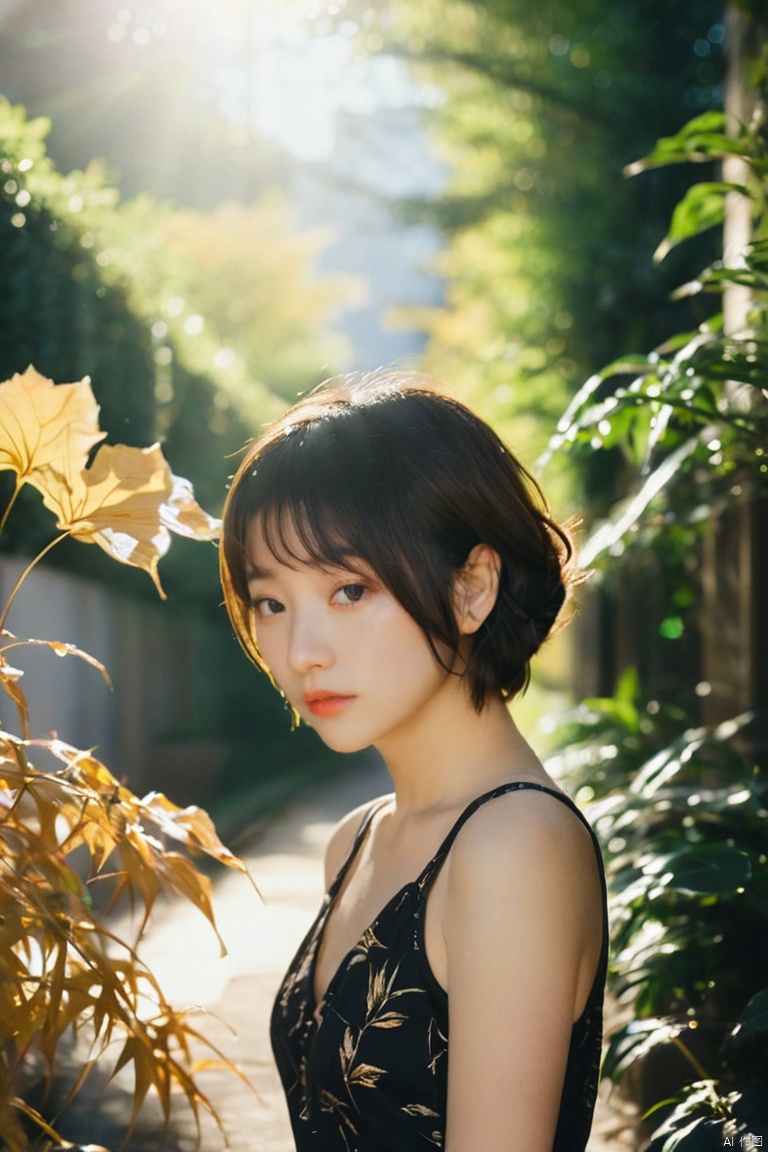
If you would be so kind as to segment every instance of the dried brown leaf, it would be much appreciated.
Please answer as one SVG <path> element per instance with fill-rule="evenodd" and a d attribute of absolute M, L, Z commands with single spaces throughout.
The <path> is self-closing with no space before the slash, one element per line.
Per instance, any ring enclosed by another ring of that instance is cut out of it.
<path fill-rule="evenodd" d="M 41 1050 L 49 1069 L 52 1071 L 56 1049 L 61 1035 L 59 1019 L 67 971 L 68 951 L 66 941 L 60 940 L 55 947 L 55 958 L 47 982 L 47 1011 L 41 1034 Z"/>
<path fill-rule="evenodd" d="M 172 491 L 169 499 L 161 508 L 161 521 L 165 527 L 176 534 L 189 538 L 205 541 L 217 540 L 220 535 L 222 523 L 220 519 L 211 516 L 200 507 L 194 497 L 193 485 L 187 479 L 172 475 Z"/>
<path fill-rule="evenodd" d="M 156 1064 L 155 1054 L 151 1045 L 146 1038 L 133 1035 L 127 1039 L 122 1053 L 115 1067 L 113 1075 L 129 1062 L 133 1065 L 134 1079 L 134 1089 L 132 1110 L 125 1139 L 129 1138 L 134 1128 L 144 1101 L 149 1090 L 156 1082 L 155 1068 Z"/>
<path fill-rule="evenodd" d="M 83 821 L 81 828 L 79 829 L 82 840 L 87 846 L 90 854 L 92 871 L 96 874 L 100 873 L 106 861 L 115 849 L 117 842 L 116 838 L 112 835 L 111 826 L 109 831 L 100 823 L 92 818 Z M 75 848 L 74 836 L 72 836 L 72 847 Z"/>
<path fill-rule="evenodd" d="M 122 787 L 106 766 L 89 752 L 76 748 L 57 738 L 27 741 L 28 746 L 43 748 L 70 768 L 70 777 L 75 784 L 86 789 L 92 789 L 99 795 L 108 793 L 115 796 L 130 798 L 133 794 Z"/>
<path fill-rule="evenodd" d="M 220 841 L 212 820 L 206 811 L 196 806 L 181 808 L 169 800 L 163 793 L 151 792 L 144 796 L 139 803 L 163 833 L 178 841 L 185 843 L 194 850 L 200 850 L 221 862 L 244 873 L 248 871 L 244 862 L 237 857 Z"/>
<path fill-rule="evenodd" d="M 228 863 L 235 860 L 220 843 L 208 815 L 196 808 L 182 809 L 156 794 L 140 800 L 122 786 L 98 759 L 57 739 L 23 741 L 0 731 L 0 801 L 6 814 L 0 824 L 0 854 L 11 867 L 0 871 L 0 1031 L 21 1055 L 33 1041 L 51 1069 L 61 1037 L 69 1028 L 91 1048 L 69 1093 L 76 1096 L 92 1066 L 120 1036 L 123 1043 L 124 1061 L 134 1069 L 133 1125 L 149 1089 L 153 1086 L 168 1118 L 173 1087 L 180 1088 L 198 1124 L 202 1107 L 222 1126 L 211 1102 L 198 1087 L 194 1077 L 203 1067 L 222 1066 L 242 1075 L 222 1053 L 197 1033 L 186 1013 L 173 1012 L 156 980 L 130 946 L 96 922 L 85 883 L 69 864 L 69 855 L 80 843 L 88 846 L 96 872 L 116 850 L 123 866 L 117 881 L 142 898 L 147 916 L 159 891 L 172 890 L 188 898 L 214 926 L 210 881 L 182 854 L 168 851 L 144 826 L 171 834 L 191 851 L 204 850 Z M 28 748 L 44 748 L 64 765 L 57 773 L 42 773 L 26 762 Z M 190 1047 L 193 1040 L 209 1045 L 209 1058 L 195 1064 Z M 0 1114 L 0 1144 L 9 1132 Z"/>
<path fill-rule="evenodd" d="M 221 523 L 206 513 L 196 502 L 190 481 L 173 476 L 159 444 L 144 449 L 120 445 L 101 447 L 89 469 L 82 468 L 82 460 L 65 457 L 36 471 L 34 481 L 42 494 L 44 503 L 57 517 L 57 527 L 84 542 L 97 544 L 119 562 L 142 568 L 150 574 L 160 594 L 164 596 L 158 574 L 158 562 L 170 546 L 170 532 L 201 540 L 217 539 Z"/>
<path fill-rule="evenodd" d="M 53 1139 L 60 1143 L 62 1138 L 51 1125 L 47 1123 L 39 1112 L 19 1097 L 15 1097 L 11 1102 L 13 1107 L 29 1118 L 34 1121 L 35 1125 Z M 20 1147 L 26 1147 L 24 1144 Z"/>
<path fill-rule="evenodd" d="M 7 694 L 13 701 L 17 708 L 23 735 L 26 739 L 29 735 L 29 709 L 25 693 L 18 682 L 24 672 L 9 665 L 0 649 L 0 683 Z"/>
<path fill-rule="evenodd" d="M 197 907 L 211 924 L 219 943 L 222 957 L 228 953 L 216 926 L 211 899 L 211 880 L 205 875 L 198 872 L 186 857 L 174 852 L 166 851 L 162 858 L 162 869 L 173 887 Z"/>
<path fill-rule="evenodd" d="M 144 841 L 141 833 L 134 826 L 128 826 L 124 839 L 119 844 L 119 852 L 123 871 L 126 878 L 126 883 L 134 893 L 139 893 L 143 900 L 145 912 L 139 931 L 141 936 L 161 887 L 159 876 L 154 867 L 155 860 L 148 845 Z"/>
<path fill-rule="evenodd" d="M 60 657 L 72 655 L 77 657 L 100 671 L 109 687 L 112 687 L 111 681 L 106 669 L 102 663 L 94 657 L 70 643 L 57 641 L 42 640 L 33 638 L 19 639 L 6 631 L 1 634 L 10 638 L 10 642 L 4 644 L 0 650 L 0 660 L 2 660 L 2 653 L 17 647 L 22 647 L 27 645 L 47 647 Z M 17 672 L 19 677 L 23 672 Z"/>
<path fill-rule="evenodd" d="M 11 1031 L 5 1035 L 12 1039 L 18 1051 L 25 1051 L 29 1045 L 33 1037 L 42 1027 L 46 1018 L 47 995 L 46 989 L 40 985 L 33 990 L 27 988 L 32 984 L 32 979 L 17 984 L 17 998 L 15 1018 L 11 1023 Z M 25 994 L 29 989 L 29 995 Z"/>

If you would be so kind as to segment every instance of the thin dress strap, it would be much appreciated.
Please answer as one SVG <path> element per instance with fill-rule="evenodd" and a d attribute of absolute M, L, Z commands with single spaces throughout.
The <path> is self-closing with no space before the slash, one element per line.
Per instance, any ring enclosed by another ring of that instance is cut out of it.
<path fill-rule="evenodd" d="M 416 882 L 420 893 L 430 885 L 452 846 L 458 833 L 469 818 L 483 805 L 501 795 L 517 791 L 532 790 L 548 794 L 564 804 L 572 811 L 586 828 L 590 835 L 599 861 L 601 861 L 601 853 L 598 840 L 590 824 L 571 798 L 565 793 L 531 781 L 518 781 L 505 783 L 477 797 L 465 808 L 452 827 L 436 853 L 425 867 Z M 599 870 L 604 902 L 606 898 L 606 887 L 603 867 L 599 866 Z"/>
<path fill-rule="evenodd" d="M 374 816 L 389 800 L 388 795 L 378 798 L 371 803 L 364 813 L 356 833 L 355 838 L 348 854 L 331 884 L 328 891 L 328 897 L 333 898 L 336 894 L 357 854 L 367 834 Z"/>

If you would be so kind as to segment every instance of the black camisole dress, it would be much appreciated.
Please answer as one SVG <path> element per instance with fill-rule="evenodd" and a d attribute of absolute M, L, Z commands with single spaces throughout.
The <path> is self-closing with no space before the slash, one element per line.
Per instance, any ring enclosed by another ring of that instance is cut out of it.
<path fill-rule="evenodd" d="M 327 989 L 318 1023 L 313 989 L 315 961 L 330 911 L 380 804 L 374 804 L 365 815 L 350 854 L 325 897 L 317 917 L 300 946 L 277 995 L 271 1018 L 271 1043 L 287 1100 L 297 1152 L 423 1152 L 444 1147 L 449 1049 L 449 999 L 430 969 L 424 946 L 424 913 L 429 889 L 462 826 L 479 807 L 501 795 L 528 789 L 545 792 L 571 809 L 590 831 L 598 861 L 603 893 L 603 943 L 594 981 L 582 1016 L 573 1025 L 553 1152 L 585 1152 L 597 1094 L 602 1034 L 602 1012 L 608 950 L 608 932 L 605 879 L 600 849 L 592 830 L 569 796 L 530 782 L 514 782 L 480 795 L 466 808 L 421 874 L 395 894 L 340 964 Z"/>

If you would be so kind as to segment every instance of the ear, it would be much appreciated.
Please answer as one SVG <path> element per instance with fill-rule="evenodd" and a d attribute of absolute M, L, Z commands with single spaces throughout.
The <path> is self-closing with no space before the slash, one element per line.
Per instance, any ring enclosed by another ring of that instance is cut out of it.
<path fill-rule="evenodd" d="M 470 552 L 464 565 L 457 573 L 454 580 L 454 609 L 460 634 L 467 635 L 475 634 L 495 606 L 499 588 L 501 561 L 497 552 L 488 545 L 482 543 L 475 546 Z"/>

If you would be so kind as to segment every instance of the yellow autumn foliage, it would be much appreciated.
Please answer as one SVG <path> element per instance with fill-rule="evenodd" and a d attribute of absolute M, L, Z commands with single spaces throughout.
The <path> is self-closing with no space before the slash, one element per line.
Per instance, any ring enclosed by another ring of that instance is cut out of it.
<path fill-rule="evenodd" d="M 11 653 L 23 644 L 45 645 L 59 656 L 76 656 L 107 672 L 93 657 L 69 644 L 14 636 L 3 628 L 9 607 L 30 569 L 65 535 L 98 546 L 119 561 L 146 570 L 162 594 L 157 568 L 175 533 L 202 540 L 215 539 L 219 523 L 196 503 L 190 482 L 173 474 L 158 444 L 145 449 L 101 444 L 97 405 L 88 380 L 56 385 L 31 368 L 0 384 L 0 470 L 13 470 L 17 481 L 0 523 L 3 527 L 23 484 L 33 485 L 55 517 L 59 535 L 24 569 L 0 611 L 0 686 L 17 707 L 22 735 L 0 730 L 0 1036 L 0 1145 L 9 1152 L 26 1152 L 31 1143 L 22 1116 L 58 1143 L 62 1137 L 23 1097 L 30 1081 L 52 1078 L 65 1033 L 87 1044 L 87 1057 L 70 1095 L 76 1094 L 96 1060 L 111 1055 L 114 1073 L 129 1065 L 134 1073 L 132 1129 L 148 1091 L 154 1088 L 168 1121 L 173 1089 L 180 1091 L 198 1120 L 201 1108 L 218 1120 L 214 1106 L 197 1084 L 196 1074 L 208 1064 L 235 1068 L 214 1048 L 210 1061 L 192 1059 L 191 1042 L 206 1043 L 188 1013 L 170 1005 L 136 948 L 156 898 L 162 891 L 184 896 L 206 917 L 217 936 L 209 877 L 196 868 L 191 858 L 201 853 L 245 873 L 245 865 L 222 844 L 208 815 L 197 807 L 180 808 L 159 792 L 137 798 L 93 755 L 56 738 L 31 739 L 29 706 Z M 136 941 L 121 940 L 95 910 L 91 891 L 96 883 L 112 885 L 112 902 L 125 892 L 144 911 Z M 70 857 L 84 848 L 90 861 L 85 879 Z M 38 755 L 61 767 L 42 771 L 32 761 Z"/>
<path fill-rule="evenodd" d="M 0 385 L 0 470 L 13 470 L 17 477 L 16 491 L 27 482 L 41 493 L 45 506 L 55 514 L 61 532 L 87 543 L 95 543 L 119 562 L 140 567 L 149 573 L 162 596 L 157 564 L 170 545 L 170 531 L 202 540 L 216 539 L 219 522 L 203 511 L 195 501 L 190 482 L 173 476 L 158 444 L 143 449 L 121 445 L 102 445 L 89 465 L 89 452 L 105 435 L 98 427 L 99 407 L 93 395 L 88 377 L 75 384 L 55 385 L 31 367 Z M 3 515 L 3 525 L 14 500 Z"/>
<path fill-rule="evenodd" d="M 65 459 L 75 460 L 84 468 L 90 450 L 107 435 L 98 428 L 99 409 L 87 378 L 76 383 L 56 385 L 30 367 L 24 373 L 16 375 L 0 385 L 0 470 L 14 470 L 18 485 L 28 482 L 38 487 L 36 473 L 46 466 L 55 465 Z"/>

